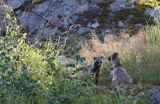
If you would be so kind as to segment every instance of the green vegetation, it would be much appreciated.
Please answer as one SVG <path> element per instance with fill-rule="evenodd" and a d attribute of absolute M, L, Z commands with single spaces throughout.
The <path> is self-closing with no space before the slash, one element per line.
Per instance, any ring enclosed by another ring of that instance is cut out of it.
<path fill-rule="evenodd" d="M 159 6 L 158 1 L 159 0 L 139 0 L 137 1 L 139 5 L 150 7 L 155 8 Z"/>
<path fill-rule="evenodd" d="M 92 94 L 90 90 L 92 89 L 92 85 L 88 86 L 82 86 L 85 82 L 80 79 L 75 79 L 71 78 L 71 73 L 68 67 L 60 61 L 59 57 L 63 52 L 65 48 L 66 48 L 64 44 L 59 44 L 57 40 L 55 44 L 51 41 L 48 41 L 43 44 L 39 42 L 30 45 L 25 42 L 26 34 L 19 33 L 19 27 L 16 23 L 16 19 L 8 14 L 13 11 L 10 8 L 6 7 L 8 9 L 5 14 L 6 16 L 5 20 L 8 27 L 7 33 L 5 37 L 0 37 L 0 60 L 0 102 L 3 104 L 60 104 L 69 104 L 73 103 L 81 98 L 78 97 L 84 96 L 84 100 L 88 99 Z M 75 52 L 71 54 L 77 57 L 77 50 Z M 74 51 L 72 45 L 69 49 Z M 68 40 L 66 44 L 69 44 Z"/>
<path fill-rule="evenodd" d="M 158 24 L 152 27 L 147 27 L 144 31 L 126 40 L 129 41 L 129 45 L 123 46 L 117 46 L 116 42 L 119 43 L 119 39 L 115 38 L 109 40 L 104 40 L 103 44 L 101 41 L 95 39 L 91 40 L 92 45 L 92 50 L 84 45 L 85 46 L 80 45 L 78 38 L 70 33 L 68 33 L 67 37 L 61 40 L 60 37 L 53 42 L 51 38 L 45 42 L 39 42 L 38 40 L 33 44 L 26 43 L 26 34 L 19 31 L 20 27 L 18 26 L 15 18 L 10 16 L 12 10 L 6 6 L 5 16 L 5 20 L 7 27 L 7 33 L 5 37 L 0 37 L 0 103 L 3 104 L 133 104 L 133 102 L 136 104 L 149 104 L 147 86 L 159 86 L 160 72 L 160 62 L 159 64 L 160 56 L 160 51 L 159 47 L 160 43 L 160 25 Z M 78 70 L 79 66 L 83 66 L 84 59 L 81 54 L 86 57 L 86 61 L 91 60 L 97 54 L 106 56 L 113 51 L 116 51 L 120 53 L 123 61 L 124 66 L 126 67 L 133 78 L 134 84 L 128 87 L 131 89 L 136 88 L 143 88 L 145 91 L 139 92 L 130 91 L 126 92 L 122 89 L 122 92 L 120 96 L 117 96 L 117 92 L 111 91 L 111 80 L 108 69 L 108 64 L 106 58 L 104 64 L 104 69 L 102 73 L 100 81 L 99 86 L 94 86 L 94 84 L 90 78 L 88 78 L 88 74 L 84 73 L 82 77 L 76 78 L 72 77 L 73 73 Z M 70 63 L 73 65 L 69 65 L 60 60 L 60 56 L 65 56 L 69 59 L 75 60 L 75 63 Z M 84 53 L 79 54 L 82 50 Z"/>
<path fill-rule="evenodd" d="M 132 97 L 136 95 L 136 98 L 133 100 L 137 102 L 136 104 L 150 104 L 150 95 L 148 91 L 149 88 L 155 87 L 155 86 L 159 88 L 160 84 L 159 81 L 160 77 L 159 72 L 160 74 L 160 66 L 159 62 L 160 58 L 160 48 L 159 50 L 160 38 L 159 34 L 160 30 L 160 25 L 156 24 L 155 26 L 149 26 L 142 30 L 137 34 L 131 37 L 127 36 L 122 36 L 124 35 L 123 33 L 120 37 L 112 36 L 107 36 L 102 43 L 97 36 L 92 36 L 93 38 L 90 43 L 89 43 L 91 47 L 89 49 L 88 45 L 84 46 L 82 50 L 82 55 L 88 58 L 86 60 L 89 64 L 95 55 L 103 55 L 106 57 L 112 53 L 115 52 L 119 52 L 123 64 L 127 70 L 131 75 L 133 79 L 134 84 L 130 86 L 130 88 L 139 89 L 143 89 L 143 91 L 139 91 L 139 92 L 134 91 L 129 94 L 131 96 L 124 96 L 127 97 L 127 102 L 130 97 L 132 98 Z M 101 75 L 101 79 L 100 83 L 101 85 L 110 86 L 111 79 L 108 67 L 107 57 L 104 63 L 104 67 L 103 71 Z M 123 40 L 124 41 L 128 42 L 123 44 Z"/>
<path fill-rule="evenodd" d="M 100 55 L 104 55 L 105 57 L 114 52 L 119 52 L 121 56 L 124 66 L 128 69 L 133 78 L 135 83 L 139 83 L 140 82 L 144 84 L 153 85 L 159 85 L 160 83 L 159 84 L 160 74 L 159 76 L 160 70 L 159 71 L 160 63 L 159 65 L 160 55 L 159 56 L 160 51 L 159 46 L 160 42 L 160 38 L 159 34 L 160 30 L 160 25 L 158 24 L 155 25 L 157 26 L 149 26 L 144 29 L 134 36 L 130 37 L 123 37 L 123 33 L 120 37 L 109 36 L 105 38 L 103 42 L 101 42 L 98 38 L 93 36 L 94 37 L 92 41 L 91 39 L 90 47 L 91 46 L 93 51 L 87 47 L 86 49 L 85 45 L 82 50 L 84 53 L 81 54 L 84 56 L 89 58 L 85 59 L 90 63 L 92 59 L 92 57 L 96 55 L 96 54 Z M 102 74 L 103 78 L 102 77 L 104 83 L 104 79 L 106 83 L 110 81 L 107 60 L 105 60 L 104 69 L 104 74 Z M 123 45 L 123 41 L 125 41 L 128 43 L 124 43 Z"/>

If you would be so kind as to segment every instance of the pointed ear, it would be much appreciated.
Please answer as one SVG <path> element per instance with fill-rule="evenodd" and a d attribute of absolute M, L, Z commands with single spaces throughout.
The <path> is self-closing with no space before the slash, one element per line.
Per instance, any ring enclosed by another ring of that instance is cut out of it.
<path fill-rule="evenodd" d="M 104 57 L 102 56 L 99 58 L 104 59 Z"/>
<path fill-rule="evenodd" d="M 117 52 L 115 52 L 114 55 L 119 56 L 119 53 Z"/>
<path fill-rule="evenodd" d="M 109 61 L 111 61 L 111 57 L 109 55 L 108 60 Z"/>
<path fill-rule="evenodd" d="M 98 57 L 94 57 L 93 60 L 94 60 Z"/>
<path fill-rule="evenodd" d="M 119 53 L 116 52 L 112 54 L 112 60 L 119 59 Z"/>
<path fill-rule="evenodd" d="M 118 52 L 114 52 L 113 55 L 113 57 L 119 57 L 119 53 Z"/>

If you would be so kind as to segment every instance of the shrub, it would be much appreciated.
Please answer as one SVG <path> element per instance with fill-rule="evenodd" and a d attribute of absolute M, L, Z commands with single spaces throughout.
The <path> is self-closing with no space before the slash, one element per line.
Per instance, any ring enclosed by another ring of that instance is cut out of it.
<path fill-rule="evenodd" d="M 68 67 L 60 61 L 59 56 L 63 53 L 64 49 L 73 45 L 70 43 L 67 47 L 63 44 L 53 43 L 52 41 L 48 41 L 44 43 L 38 42 L 37 41 L 38 45 L 28 44 L 25 42 L 26 38 L 26 34 L 20 33 L 19 28 L 14 17 L 11 17 L 10 14 L 12 12 L 11 8 L 4 5 L 5 8 L 9 9 L 9 13 L 7 10 L 4 15 L 5 17 L 5 21 L 7 28 L 7 32 L 5 37 L 0 37 L 0 102 L 4 104 L 18 103 L 31 104 L 48 104 L 52 103 L 65 104 L 72 103 L 81 96 L 85 96 L 85 99 L 88 99 L 91 94 L 92 85 L 87 85 L 89 84 L 84 85 L 85 81 L 81 79 L 77 79 L 71 78 L 71 73 L 68 69 Z M 78 49 L 76 52 L 73 48 L 72 58 L 78 54 Z"/>

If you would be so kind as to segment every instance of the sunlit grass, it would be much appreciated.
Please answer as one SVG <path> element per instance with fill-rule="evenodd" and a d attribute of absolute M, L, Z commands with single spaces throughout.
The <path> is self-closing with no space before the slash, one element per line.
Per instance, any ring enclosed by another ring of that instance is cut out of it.
<path fill-rule="evenodd" d="M 133 88 L 138 87 L 137 86 L 141 88 L 145 85 L 159 85 L 160 74 L 160 66 L 159 62 L 160 56 L 160 48 L 159 50 L 160 42 L 160 38 L 159 34 L 160 32 L 159 25 L 151 27 L 148 27 L 134 36 L 130 37 L 126 34 L 117 37 L 112 35 L 105 37 L 103 43 L 99 40 L 96 34 L 92 33 L 92 39 L 86 43 L 79 46 L 79 40 L 76 36 L 68 35 L 68 40 L 64 42 L 60 43 L 59 39 L 54 42 L 50 39 L 51 40 L 42 43 L 37 40 L 36 44 L 29 44 L 25 42 L 26 38 L 26 34 L 19 32 L 19 27 L 16 23 L 16 19 L 11 17 L 9 14 L 12 12 L 11 8 L 7 8 L 5 21 L 7 26 L 7 32 L 6 37 L 0 37 L 0 103 L 3 104 L 133 104 L 137 99 L 138 104 L 147 104 L 145 99 L 139 98 L 134 98 L 132 94 L 128 95 L 123 94 L 118 98 L 116 91 L 112 91 L 111 82 L 111 78 L 109 73 L 108 68 L 107 56 L 113 52 L 119 52 L 123 63 L 129 73 L 130 73 L 134 80 L 134 84 Z M 88 77 L 88 73 L 85 75 L 82 71 L 80 77 L 73 77 L 73 72 L 79 68 L 84 60 L 84 58 L 80 56 L 83 55 L 86 59 L 85 63 L 89 64 L 92 63 L 93 57 L 97 55 L 101 55 L 105 57 L 103 71 L 100 80 L 101 80 L 98 86 L 95 86 L 91 79 Z M 61 61 L 59 56 L 64 56 L 66 55 L 68 59 L 72 59 L 76 63 L 72 62 L 71 64 L 76 64 L 72 66 L 69 66 Z M 81 49 L 81 55 L 79 53 Z M 141 96 L 144 96 L 143 92 Z M 132 86 L 129 87 L 132 89 Z"/>
<path fill-rule="evenodd" d="M 159 67 L 160 67 L 159 61 L 160 59 L 160 47 L 159 49 L 160 43 L 160 37 L 159 32 L 160 34 L 160 28 L 159 30 L 160 25 L 155 25 L 157 26 L 149 26 L 142 30 L 137 34 L 135 36 L 129 37 L 129 35 L 121 34 L 121 36 L 107 36 L 105 37 L 103 42 L 99 40 L 99 38 L 95 35 L 97 34 L 92 34 L 92 39 L 84 45 L 81 51 L 81 55 L 85 57 L 86 57 L 86 63 L 90 64 L 92 61 L 93 57 L 97 55 L 101 55 L 105 57 L 104 68 L 104 69 L 107 73 L 108 67 L 107 56 L 114 52 L 119 52 L 120 54 L 121 60 L 125 67 L 132 76 L 135 82 L 150 83 L 159 84 L 160 75 L 158 74 L 160 71 Z M 109 78 L 105 76 L 107 75 L 104 75 L 105 77 L 101 79 L 105 80 L 103 79 L 107 78 L 108 79 Z"/>

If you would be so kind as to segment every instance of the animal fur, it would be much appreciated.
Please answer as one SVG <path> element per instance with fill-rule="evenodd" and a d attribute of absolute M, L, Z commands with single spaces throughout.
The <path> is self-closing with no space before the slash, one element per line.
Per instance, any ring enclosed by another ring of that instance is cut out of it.
<path fill-rule="evenodd" d="M 112 83 L 113 83 L 115 87 L 122 85 L 127 85 L 131 83 L 132 83 L 132 78 L 131 77 L 127 72 L 125 68 L 124 68 L 120 62 L 119 53 L 116 52 L 114 53 L 108 57 L 108 60 L 110 64 L 110 71 L 112 78 Z"/>
<path fill-rule="evenodd" d="M 94 57 L 93 61 L 94 60 L 91 70 L 91 72 L 92 74 L 95 79 L 95 85 L 97 85 L 98 84 L 99 76 L 103 66 L 102 67 L 103 61 L 103 57 L 102 56 L 100 57 Z"/>

